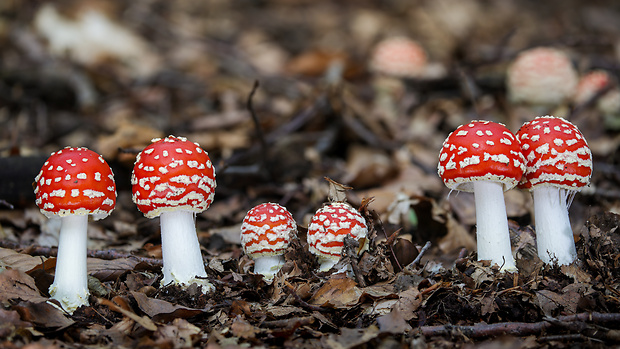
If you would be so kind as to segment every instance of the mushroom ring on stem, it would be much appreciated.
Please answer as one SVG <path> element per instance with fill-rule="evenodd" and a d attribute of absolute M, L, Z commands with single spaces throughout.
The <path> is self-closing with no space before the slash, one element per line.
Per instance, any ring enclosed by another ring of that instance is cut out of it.
<path fill-rule="evenodd" d="M 95 220 L 107 217 L 115 207 L 116 199 L 116 188 L 112 171 L 103 158 L 98 154 L 85 148 L 72 148 L 68 147 L 51 154 L 35 179 L 35 186 L 36 203 L 43 214 L 50 218 L 61 218 L 61 225 L 54 281 L 49 289 L 51 297 L 59 302 L 64 310 L 71 314 L 82 305 L 88 305 L 87 258 L 87 237 L 88 215 L 92 215 Z"/>
<path fill-rule="evenodd" d="M 367 248 L 368 244 L 366 237 L 368 232 L 368 228 L 365 220 L 361 214 L 347 203 L 339 202 L 335 202 L 324 206 L 315 213 L 308 228 L 307 237 L 310 252 L 316 255 L 320 264 L 320 271 L 324 272 L 330 270 L 341 258 L 344 245 L 344 237 L 348 235 L 360 242 L 360 248 L 357 253 L 360 254 Z"/>
<path fill-rule="evenodd" d="M 290 243 L 291 236 L 296 235 L 297 231 L 297 226 L 293 217 L 287 209 L 275 203 L 263 203 L 251 209 L 244 218 L 241 228 L 241 243 L 244 251 L 248 256 L 254 260 L 254 273 L 263 275 L 266 280 L 272 280 L 284 264 L 284 254 Z"/>
<path fill-rule="evenodd" d="M 514 134 L 501 124 L 488 121 L 473 121 L 468 124 L 460 126 L 448 136 L 444 143 L 439 155 L 438 174 L 450 189 L 474 193 L 476 210 L 477 238 L 477 246 L 478 260 L 488 260 L 500 266 L 502 271 L 516 271 L 516 266 L 512 254 L 503 192 L 515 187 L 524 173 L 524 160 L 519 143 Z"/>
<path fill-rule="evenodd" d="M 556 262 L 560 265 L 570 264 L 577 258 L 575 244 L 568 214 L 568 208 L 574 194 L 589 183 L 592 172 L 592 157 L 591 152 L 583 135 L 573 124 L 563 119 L 550 116 L 542 116 L 524 124 L 518 132 L 517 137 L 521 143 L 523 153 L 526 159 L 526 170 L 520 186 L 532 191 L 534 199 L 535 221 L 538 256 L 544 263 L 551 263 Z"/>
<path fill-rule="evenodd" d="M 160 217 L 163 264 L 163 276 L 162 285 L 167 285 L 171 283 L 185 287 L 195 283 L 202 287 L 204 292 L 213 291 L 213 286 L 205 279 L 207 277 L 194 222 L 195 214 L 205 211 L 213 201 L 216 185 L 214 169 L 208 155 L 198 144 L 181 137 L 170 136 L 163 139 L 156 139 L 137 156 L 132 175 L 132 199 L 142 213 L 148 218 Z"/>

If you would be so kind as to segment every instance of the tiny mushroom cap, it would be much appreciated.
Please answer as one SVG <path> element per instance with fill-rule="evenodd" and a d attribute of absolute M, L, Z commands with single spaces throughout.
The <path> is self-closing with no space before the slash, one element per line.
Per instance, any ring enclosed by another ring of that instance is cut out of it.
<path fill-rule="evenodd" d="M 516 186 L 522 177 L 524 169 L 524 160 L 518 140 L 504 125 L 487 121 L 474 121 L 459 127 L 447 137 L 440 152 L 438 167 L 438 174 L 450 189 L 470 192 L 474 192 L 476 209 L 478 260 L 490 260 L 492 264 L 500 265 L 502 271 L 511 271 L 516 270 L 514 259 L 512 255 L 503 192 Z"/>
<path fill-rule="evenodd" d="M 438 170 L 438 174 L 450 189 L 469 192 L 474 192 L 473 183 L 482 180 L 495 181 L 502 184 L 504 191 L 511 189 L 519 183 L 524 171 L 524 159 L 518 142 L 513 133 L 501 124 L 488 121 L 473 121 L 468 124 L 460 126 L 447 137 L 440 152 Z"/>
<path fill-rule="evenodd" d="M 88 216 L 92 215 L 95 220 L 108 216 L 115 207 L 116 199 L 116 188 L 112 171 L 103 158 L 98 154 L 85 148 L 72 148 L 68 147 L 52 154 L 44 164 L 40 172 L 35 179 L 35 186 L 36 203 L 48 218 L 59 217 L 61 222 L 54 280 L 49 289 L 50 297 L 59 302 L 62 309 L 71 314 L 79 307 L 88 304 L 87 257 L 87 238 Z"/>
<path fill-rule="evenodd" d="M 41 170 L 35 179 L 35 186 L 36 203 L 44 214 L 49 218 L 56 216 L 64 217 L 71 214 L 80 215 L 92 215 L 95 220 L 105 218 L 113 211 L 116 201 L 116 188 L 112 171 L 103 158 L 98 154 L 85 148 L 76 148 L 68 147 L 52 154 L 44 164 Z"/>
<path fill-rule="evenodd" d="M 154 218 L 167 211 L 185 210 L 197 213 L 205 211 L 213 201 L 216 185 L 214 169 L 207 153 L 197 144 L 189 141 L 182 137 L 169 136 L 163 139 L 156 139 L 137 156 L 132 175 L 132 186 L 133 200 L 141 212 L 148 218 Z"/>
<path fill-rule="evenodd" d="M 297 226 L 293 217 L 287 209 L 275 203 L 264 203 L 254 207 L 248 212 L 243 221 L 241 228 L 241 242 L 244 252 L 255 261 L 255 273 L 264 275 L 266 279 L 272 279 L 284 263 L 283 255 L 290 243 L 291 237 L 297 234 Z"/>
<path fill-rule="evenodd" d="M 361 214 L 347 203 L 340 202 L 336 202 L 324 206 L 315 213 L 308 228 L 307 237 L 310 252 L 318 256 L 321 265 L 320 270 L 326 271 L 332 268 L 338 261 L 341 257 L 345 236 L 349 235 L 356 240 L 360 241 L 360 247 L 359 252 L 363 251 L 367 246 L 366 236 L 368 232 L 368 228 L 365 220 Z"/>
<path fill-rule="evenodd" d="M 163 285 L 174 284 L 185 287 L 195 283 L 202 287 L 203 292 L 208 292 L 214 289 L 213 285 L 206 280 L 207 276 L 194 221 L 194 215 L 207 209 L 213 201 L 216 185 L 214 169 L 207 153 L 196 143 L 191 142 L 182 137 L 169 136 L 163 139 L 156 139 L 137 156 L 132 175 L 132 199 L 142 213 L 148 218 L 160 217 L 163 264 Z"/>
<path fill-rule="evenodd" d="M 416 42 L 405 37 L 398 36 L 385 39 L 377 44 L 374 49 L 371 58 L 370 69 L 374 72 L 396 77 L 411 78 L 422 76 L 427 63 L 427 56 L 425 50 Z"/>
<path fill-rule="evenodd" d="M 542 261 L 549 264 L 554 263 L 561 265 L 571 264 L 577 257 L 573 235 L 568 214 L 568 207 L 573 194 L 589 183 L 592 172 L 592 155 L 583 134 L 571 123 L 563 119 L 550 116 L 542 116 L 524 124 L 518 132 L 517 136 L 521 143 L 523 152 L 526 158 L 526 169 L 521 186 L 530 190 L 533 194 L 538 255 Z"/>
<path fill-rule="evenodd" d="M 553 48 L 540 47 L 521 52 L 508 70 L 507 85 L 509 98 L 514 102 L 522 102 L 534 105 L 557 105 L 572 97 L 575 91 L 578 81 L 577 73 L 567 55 L 561 51 Z"/>
<path fill-rule="evenodd" d="M 591 99 L 598 93 L 607 90 L 596 102 L 596 106 L 602 113 L 611 115 L 620 113 L 620 90 L 618 89 L 616 79 L 607 72 L 603 70 L 595 70 L 587 74 L 580 79 L 574 97 L 574 102 L 578 104 L 582 104 L 587 102 Z"/>

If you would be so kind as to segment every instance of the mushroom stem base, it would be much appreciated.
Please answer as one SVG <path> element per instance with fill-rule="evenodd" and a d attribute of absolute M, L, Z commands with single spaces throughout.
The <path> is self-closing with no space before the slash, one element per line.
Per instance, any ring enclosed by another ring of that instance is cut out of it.
<path fill-rule="evenodd" d="M 61 227 L 58 244 L 58 249 L 54 280 L 49 290 L 52 299 L 57 300 L 65 311 L 71 314 L 80 306 L 89 304 L 88 299 L 89 294 L 87 276 L 87 239 L 88 215 L 69 215 L 61 218 Z"/>
<path fill-rule="evenodd" d="M 189 211 L 174 211 L 170 212 L 163 212 L 160 217 L 163 264 L 163 276 L 162 285 L 167 285 L 171 283 L 186 287 L 196 282 L 206 294 L 215 288 L 206 280 L 207 276 L 196 231 L 194 219 L 194 213 Z"/>
<path fill-rule="evenodd" d="M 568 213 L 567 194 L 566 190 L 551 186 L 536 187 L 533 191 L 535 215 L 535 222 L 538 256 L 545 263 L 550 264 L 555 262 L 559 265 L 566 265 L 575 261 L 577 257 L 573 234 L 571 227 Z"/>
<path fill-rule="evenodd" d="M 475 199 L 477 230 L 476 234 L 477 240 L 477 248 L 478 260 L 490 260 L 492 264 L 496 264 L 500 266 L 502 271 L 516 271 L 515 261 L 512 255 L 509 232 L 502 184 L 498 182 L 486 181 L 477 181 L 473 183 Z"/>

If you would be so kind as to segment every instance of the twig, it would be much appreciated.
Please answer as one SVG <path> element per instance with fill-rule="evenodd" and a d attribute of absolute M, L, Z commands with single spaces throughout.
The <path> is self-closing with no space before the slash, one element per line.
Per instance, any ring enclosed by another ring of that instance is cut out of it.
<path fill-rule="evenodd" d="M 471 326 L 446 325 L 438 326 L 423 326 L 418 329 L 425 336 L 444 336 L 459 332 L 468 337 L 473 338 L 479 338 L 506 335 L 524 336 L 529 335 L 534 335 L 553 328 L 561 328 L 560 323 L 579 322 L 608 323 L 618 323 L 620 320 L 620 313 L 598 313 L 581 313 L 573 315 L 559 317 L 553 321 L 542 321 L 533 323 L 513 322 L 507 322 L 491 324 L 479 324 Z M 617 331 L 611 330 L 604 337 L 609 340 L 614 341 L 618 340 L 615 336 Z"/>
<path fill-rule="evenodd" d="M 267 146 L 263 132 L 257 115 L 254 109 L 253 104 L 253 97 L 259 86 L 259 81 L 255 80 L 254 84 L 250 93 L 248 97 L 246 105 L 249 112 L 252 118 L 254 125 L 255 125 L 256 135 L 260 143 L 263 162 L 263 164 L 266 168 L 266 156 Z"/>
<path fill-rule="evenodd" d="M 418 255 L 406 268 L 416 265 L 420 262 L 421 259 L 427 251 L 431 246 L 432 245 L 430 241 L 427 241 L 423 247 L 421 249 Z"/>
<path fill-rule="evenodd" d="M 130 253 L 113 249 L 107 250 L 87 250 L 87 257 L 92 258 L 96 258 L 106 260 L 111 260 L 123 258 L 131 258 L 136 260 L 141 263 L 146 263 L 155 266 L 162 266 L 163 264 L 161 259 L 137 256 Z M 29 245 L 24 245 L 11 241 L 2 239 L 4 240 L 0 240 L 0 247 L 15 250 L 35 256 L 56 257 L 58 251 L 57 247 Z"/>
<path fill-rule="evenodd" d="M 284 282 L 284 283 L 286 287 L 282 288 L 288 293 L 294 297 L 297 302 L 300 306 L 300 307 L 310 311 L 324 312 L 328 310 L 319 306 L 312 305 L 304 301 L 295 291 L 293 286 L 287 281 Z"/>
<path fill-rule="evenodd" d="M 312 324 L 316 319 L 312 316 L 305 317 L 300 317 L 289 319 L 274 320 L 270 321 L 265 321 L 261 323 L 261 327 L 263 326 L 269 328 L 291 328 L 295 326 L 303 326 Z"/>

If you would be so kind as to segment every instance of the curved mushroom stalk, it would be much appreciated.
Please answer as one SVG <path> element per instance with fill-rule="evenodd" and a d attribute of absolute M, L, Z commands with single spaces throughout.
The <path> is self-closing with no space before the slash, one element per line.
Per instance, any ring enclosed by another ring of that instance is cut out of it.
<path fill-rule="evenodd" d="M 177 211 L 167 211 L 162 213 L 160 217 L 163 264 L 163 276 L 162 285 L 167 285 L 171 283 L 183 286 L 189 286 L 194 283 L 202 286 L 203 292 L 209 292 L 214 289 L 213 285 L 206 280 L 207 275 L 204 264 L 196 231 L 193 212 L 182 210 Z"/>
<path fill-rule="evenodd" d="M 516 271 L 515 261 L 512 255 L 504 197 L 502 184 L 498 182 L 484 181 L 478 181 L 473 183 L 475 199 L 477 230 L 476 232 L 478 260 L 490 260 L 492 264 L 496 264 L 500 266 L 502 271 Z"/>
<path fill-rule="evenodd" d="M 568 213 L 568 208 L 567 191 L 558 187 L 550 186 L 540 186 L 533 190 L 536 232 L 538 256 L 544 263 L 549 264 L 555 262 L 559 265 L 566 265 L 571 263 L 577 259 L 576 249 Z"/>
<path fill-rule="evenodd" d="M 67 313 L 72 314 L 78 307 L 89 304 L 88 299 L 89 295 L 87 277 L 87 235 L 88 215 L 70 215 L 61 218 L 61 229 L 59 238 L 57 258 L 54 281 L 48 289 L 52 299 L 56 299 Z"/>

